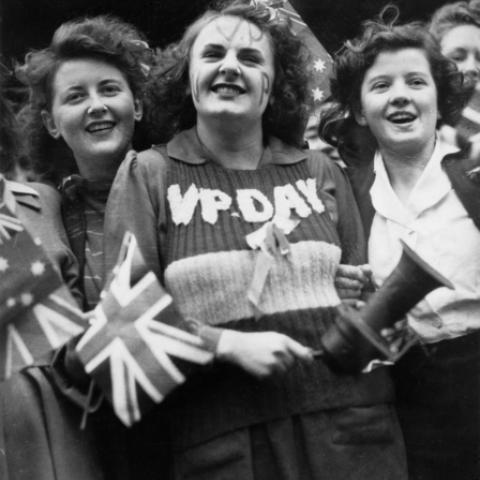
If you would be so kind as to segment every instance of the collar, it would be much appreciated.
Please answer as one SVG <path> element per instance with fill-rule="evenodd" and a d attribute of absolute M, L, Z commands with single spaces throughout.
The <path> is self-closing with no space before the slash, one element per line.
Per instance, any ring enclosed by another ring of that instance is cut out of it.
<path fill-rule="evenodd" d="M 377 151 L 374 158 L 374 165 L 375 179 L 371 189 L 372 200 L 376 211 L 387 217 L 405 224 L 427 209 L 435 205 L 451 191 L 452 187 L 449 179 L 442 167 L 442 161 L 445 156 L 458 151 L 458 148 L 443 141 L 437 137 L 434 150 L 432 155 L 411 192 L 406 206 L 402 203 L 392 189 L 381 153 Z"/>
<path fill-rule="evenodd" d="M 169 157 L 193 165 L 201 165 L 211 161 L 200 142 L 196 132 L 196 127 L 192 127 L 191 129 L 183 131 L 176 135 L 167 145 L 167 153 Z M 269 137 L 266 147 L 259 165 L 266 165 L 270 164 L 281 165 L 291 165 L 299 162 L 307 157 L 307 153 L 297 148 L 287 144 L 275 137 Z"/>
<path fill-rule="evenodd" d="M 8 207 L 15 213 L 17 204 L 18 203 L 38 211 L 41 211 L 41 203 L 39 193 L 31 187 L 25 184 L 9 180 L 5 180 L 6 189 L 5 187 L 4 199 Z"/>

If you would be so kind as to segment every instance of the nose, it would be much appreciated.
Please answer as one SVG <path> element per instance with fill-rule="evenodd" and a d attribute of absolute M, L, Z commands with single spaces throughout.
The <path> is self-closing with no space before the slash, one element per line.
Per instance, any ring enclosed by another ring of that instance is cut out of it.
<path fill-rule="evenodd" d="M 239 63 L 235 53 L 233 52 L 228 52 L 225 56 L 219 68 L 219 73 L 225 76 L 230 77 L 236 78 L 236 77 L 240 76 L 241 72 Z"/>
<path fill-rule="evenodd" d="M 391 104 L 395 106 L 403 106 L 409 103 L 410 99 L 410 96 L 407 85 L 403 82 L 398 82 L 392 86 L 390 101 Z"/>
<path fill-rule="evenodd" d="M 472 52 L 467 57 L 462 64 L 458 66 L 464 73 L 472 77 L 476 82 L 479 78 L 480 74 L 480 62 Z"/>
<path fill-rule="evenodd" d="M 87 114 L 92 115 L 100 115 L 104 113 L 108 110 L 102 98 L 97 94 L 92 94 L 90 98 L 90 102 L 89 106 L 87 110 Z"/>

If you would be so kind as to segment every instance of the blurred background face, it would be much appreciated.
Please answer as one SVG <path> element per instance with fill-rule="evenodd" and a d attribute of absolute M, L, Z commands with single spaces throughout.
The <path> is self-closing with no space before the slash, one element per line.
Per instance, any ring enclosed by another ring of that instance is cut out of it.
<path fill-rule="evenodd" d="M 192 96 L 197 112 L 197 119 L 208 118 L 243 119 L 256 122 L 260 121 L 269 101 L 274 82 L 274 59 L 270 38 L 255 25 L 238 17 L 230 16 L 223 16 L 206 25 L 195 40 L 190 53 L 189 76 Z"/>
<path fill-rule="evenodd" d="M 431 71 L 429 62 L 424 51 L 416 48 L 409 48 L 396 51 L 380 52 L 371 68 L 367 70 L 361 88 L 361 111 L 356 115 L 357 123 L 368 126 L 379 144 L 380 148 L 395 151 L 418 151 L 431 143 L 433 149 L 436 125 L 438 117 L 437 96 L 437 89 Z"/>
<path fill-rule="evenodd" d="M 445 33 L 440 42 L 442 53 L 456 63 L 460 71 L 472 74 L 477 81 L 480 74 L 480 28 L 473 25 L 462 25 L 453 28 Z"/>
<path fill-rule="evenodd" d="M 54 138 L 62 137 L 71 149 L 78 164 L 97 162 L 100 170 L 103 163 L 120 162 L 129 148 L 136 119 L 140 119 L 141 107 L 135 99 L 123 73 L 113 65 L 93 59 L 74 59 L 63 62 L 55 74 L 53 82 L 53 95 L 51 111 L 44 113 L 45 125 Z"/>

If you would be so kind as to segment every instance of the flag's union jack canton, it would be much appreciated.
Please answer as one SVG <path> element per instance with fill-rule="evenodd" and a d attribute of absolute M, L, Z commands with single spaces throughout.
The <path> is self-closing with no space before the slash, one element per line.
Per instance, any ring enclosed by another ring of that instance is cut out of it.
<path fill-rule="evenodd" d="M 77 351 L 86 371 L 90 374 L 112 404 L 116 414 L 125 425 L 129 426 L 140 420 L 143 414 L 166 396 L 172 390 L 185 381 L 186 370 L 182 371 L 179 365 L 184 364 L 189 366 L 206 364 L 213 359 L 213 353 L 208 350 L 201 339 L 188 331 L 188 324 L 182 319 L 172 303 L 172 299 L 161 286 L 153 272 L 149 272 L 132 285 L 132 277 L 134 258 L 142 263 L 135 238 L 127 233 L 124 240 L 117 265 L 99 304 L 95 310 L 91 326 L 77 344 Z"/>
<path fill-rule="evenodd" d="M 314 103 L 314 108 L 318 106 L 330 96 L 330 78 L 333 66 L 333 62 L 331 57 L 302 18 L 288 1 L 284 0 L 259 0 L 263 3 L 270 7 L 276 16 L 282 16 L 287 17 L 290 21 L 293 34 L 301 38 L 310 52 L 312 59 L 313 84 L 311 92 Z"/>
<path fill-rule="evenodd" d="M 0 378 L 3 379 L 45 355 L 51 350 L 60 346 L 71 337 L 81 333 L 87 325 L 82 313 L 42 248 L 40 240 L 32 237 L 5 201 L 6 186 L 4 180 L 0 178 L 0 356 Z"/>

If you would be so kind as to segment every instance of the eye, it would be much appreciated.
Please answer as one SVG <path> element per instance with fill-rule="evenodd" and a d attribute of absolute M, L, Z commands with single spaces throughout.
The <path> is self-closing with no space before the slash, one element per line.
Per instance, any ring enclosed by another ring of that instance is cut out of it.
<path fill-rule="evenodd" d="M 383 80 L 380 80 L 373 83 L 372 82 L 371 89 L 373 91 L 382 91 L 386 90 L 389 86 L 389 84 L 387 81 Z"/>
<path fill-rule="evenodd" d="M 252 53 L 241 53 L 239 56 L 239 60 L 248 65 L 258 65 L 262 63 L 262 59 L 261 58 L 258 54 Z"/>
<path fill-rule="evenodd" d="M 79 103 L 84 97 L 84 92 L 80 91 L 72 91 L 67 94 L 64 98 L 65 103 L 74 104 Z"/>
<path fill-rule="evenodd" d="M 413 86 L 414 87 L 421 87 L 427 85 L 427 81 L 423 78 L 419 77 L 412 77 L 414 78 L 410 79 L 409 84 Z"/>
<path fill-rule="evenodd" d="M 217 49 L 207 49 L 209 50 L 205 50 L 202 54 L 202 58 L 213 60 L 219 59 L 223 57 L 223 52 Z"/>
<path fill-rule="evenodd" d="M 461 62 L 466 60 L 467 56 L 466 52 L 463 50 L 455 50 L 448 55 L 448 59 L 449 58 L 455 62 Z"/>
<path fill-rule="evenodd" d="M 113 96 L 120 92 L 121 90 L 120 86 L 114 83 L 110 83 L 102 86 L 101 91 L 104 94 L 108 96 Z"/>

